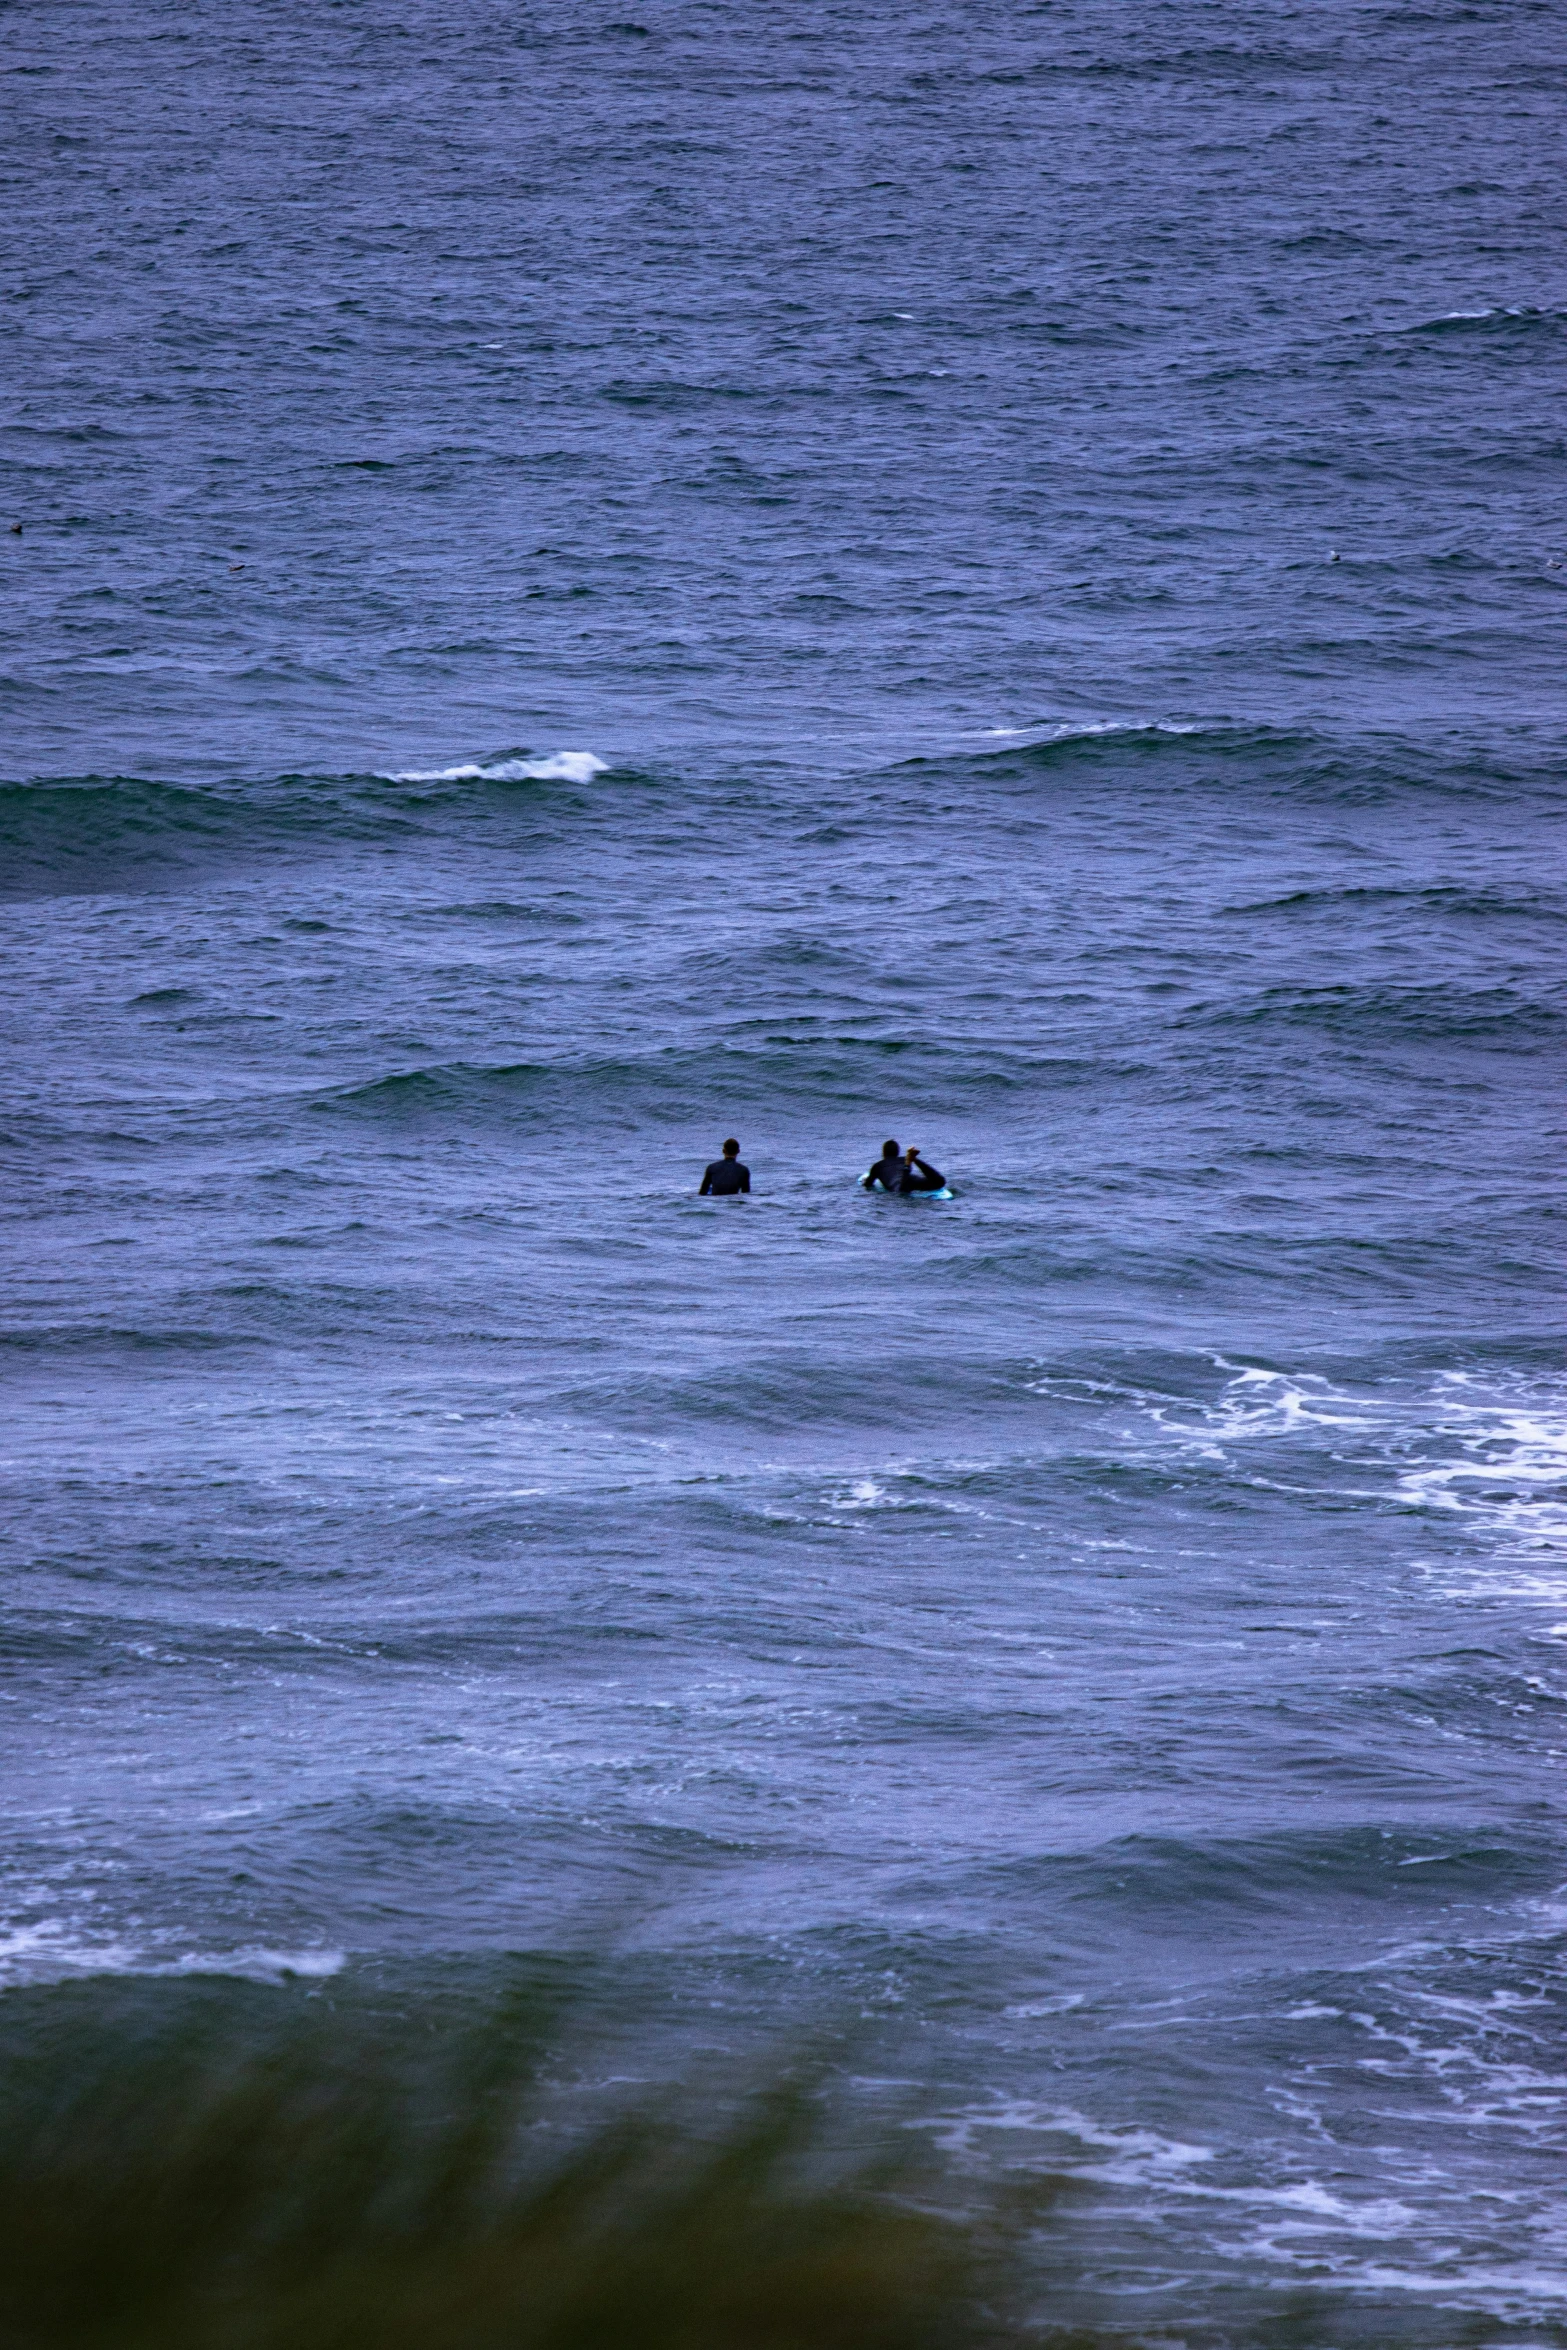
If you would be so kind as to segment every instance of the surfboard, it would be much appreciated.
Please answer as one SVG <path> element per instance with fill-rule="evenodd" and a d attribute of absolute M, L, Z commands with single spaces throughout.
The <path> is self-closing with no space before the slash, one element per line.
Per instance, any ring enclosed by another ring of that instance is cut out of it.
<path fill-rule="evenodd" d="M 956 1196 L 949 1186 L 944 1185 L 937 1189 L 927 1189 L 908 1192 L 882 1193 L 871 1195 L 908 1200 L 951 1200 Z M 858 1180 L 858 1189 L 866 1190 L 870 1170 Z"/>

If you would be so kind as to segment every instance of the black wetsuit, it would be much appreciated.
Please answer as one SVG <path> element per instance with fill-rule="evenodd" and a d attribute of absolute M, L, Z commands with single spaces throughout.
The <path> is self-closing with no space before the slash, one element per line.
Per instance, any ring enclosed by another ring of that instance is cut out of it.
<path fill-rule="evenodd" d="M 706 1166 L 698 1195 L 730 1196 L 749 1193 L 750 1186 L 749 1168 L 734 1158 L 722 1158 Z"/>
<path fill-rule="evenodd" d="M 916 1160 L 914 1167 L 905 1169 L 898 1186 L 900 1193 L 905 1194 L 945 1189 L 945 1177 L 923 1160 Z"/>
<path fill-rule="evenodd" d="M 871 1192 L 879 1188 L 888 1192 L 897 1192 L 901 1187 L 903 1163 L 901 1155 L 880 1158 L 863 1179 L 863 1187 Z"/>

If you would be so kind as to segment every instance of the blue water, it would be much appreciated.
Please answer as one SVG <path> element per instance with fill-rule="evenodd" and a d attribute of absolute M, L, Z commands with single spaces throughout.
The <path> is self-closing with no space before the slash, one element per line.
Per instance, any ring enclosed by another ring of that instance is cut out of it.
<path fill-rule="evenodd" d="M 853 2018 L 860 2069 L 912 2082 L 919 2123 L 976 2174 L 1075 2173 L 1074 2218 L 1041 2252 L 1054 2309 L 1137 2341 L 1518 2342 L 1561 2340 L 1567 1380 L 1560 1325 L 1566 290 L 1558 216 L 1567 19 L 1546 5 L 1056 5 L 541 8 L 21 0 L 8 26 L 5 785 L 7 1824 L 0 1888 L 1 2007 L 63 1978 L 190 1974 L 433 1987 L 542 1951 L 615 1951 L 631 2038 L 743 2041 Z M 865 1199 L 853 1179 L 893 1134 L 951 1179 L 950 1204 Z M 734 1132 L 754 1173 L 749 1201 L 698 1202 L 700 1168 Z"/>

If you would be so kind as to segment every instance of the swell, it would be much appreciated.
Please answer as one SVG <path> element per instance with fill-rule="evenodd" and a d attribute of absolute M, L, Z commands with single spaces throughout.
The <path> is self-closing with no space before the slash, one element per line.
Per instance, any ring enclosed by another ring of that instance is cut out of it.
<path fill-rule="evenodd" d="M 1276 1026 L 1313 1029 L 1327 1035 L 1365 1041 L 1422 1040 L 1473 1043 L 1528 1050 L 1557 1039 L 1567 1024 L 1567 1009 L 1512 986 L 1465 987 L 1435 984 L 1400 987 L 1339 985 L 1273 988 L 1237 1001 L 1196 1006 L 1171 1023 L 1175 1029 L 1237 1030 Z"/>
<path fill-rule="evenodd" d="M 1219 791 L 1360 802 L 1430 791 L 1486 796 L 1536 790 L 1563 804 L 1555 740 L 1544 729 L 1516 726 L 1428 732 L 1305 729 L 1225 720 L 1048 720 L 990 732 L 985 747 L 922 753 L 856 774 L 851 804 L 843 807 L 831 756 L 802 768 L 703 761 L 698 772 L 657 775 L 578 752 L 536 756 L 518 752 L 393 773 L 287 773 L 196 787 L 143 776 L 85 774 L 0 783 L 0 893 L 10 896 L 80 893 L 163 868 L 175 872 L 327 840 L 395 843 L 510 819 L 530 808 L 571 819 L 631 803 L 642 812 L 689 814 L 709 803 L 749 823 L 766 814 L 826 816 L 825 791 L 840 822 L 884 801 L 917 811 L 929 782 L 978 788 L 989 799 L 999 784 L 1073 783 Z"/>
<path fill-rule="evenodd" d="M 1301 889 L 1223 908 L 1227 915 L 1314 916 L 1332 917 L 1375 910 L 1408 911 L 1422 917 L 1561 921 L 1567 917 L 1567 895 L 1542 883 L 1531 889 L 1459 884 L 1399 885 L 1328 885 Z"/>
<path fill-rule="evenodd" d="M 1520 789 L 1537 791 L 1562 806 L 1559 759 L 1547 730 L 1521 727 L 1429 731 L 1291 728 L 1259 723 L 1127 720 L 1080 722 L 1041 721 L 1037 727 L 1013 729 L 1021 739 L 944 760 L 925 756 L 902 762 L 888 777 L 939 773 L 985 784 L 1108 779 L 1161 788 L 1218 787 L 1228 796 L 1254 795 L 1354 805 L 1435 793 L 1511 799 Z"/>
<path fill-rule="evenodd" d="M 257 812 L 219 795 L 150 782 L 87 779 L 79 782 L 0 785 L 0 894 L 9 899 L 98 893 L 230 862 L 249 845 L 259 847 Z"/>
<path fill-rule="evenodd" d="M 793 1038 L 778 1036 L 741 1049 L 720 1041 L 707 1048 L 660 1047 L 644 1055 L 623 1054 L 487 1064 L 454 1062 L 395 1072 L 306 1099 L 300 1106 L 314 1114 L 445 1129 L 456 1115 L 483 1123 L 534 1107 L 620 1116 L 632 1104 L 664 1124 L 680 1124 L 715 1100 L 775 1111 L 779 1101 L 871 1108 L 885 1099 L 889 1089 L 918 1109 L 921 1099 L 988 1101 L 1042 1086 L 1067 1089 L 1141 1075 L 1139 1064 L 1117 1054 L 1027 1053 L 992 1045 L 981 1063 L 963 1043 L 913 1036 L 845 1035 Z"/>
<path fill-rule="evenodd" d="M 413 1126 L 447 1126 L 454 1118 L 484 1124 L 535 1109 L 590 1119 L 634 1107 L 660 1125 L 679 1128 L 720 1101 L 776 1119 L 780 1108 L 846 1108 L 874 1118 L 901 1102 L 904 1115 L 954 1115 L 1047 1096 L 1136 1086 L 1171 1074 L 1164 1038 L 1182 1041 L 1291 1028 L 1358 1043 L 1447 1042 L 1530 1052 L 1558 1041 L 1567 1025 L 1567 1005 L 1519 985 L 1410 984 L 1279 986 L 1186 1005 L 1117 1036 L 1100 1029 L 1097 1044 L 1067 1030 L 1056 1051 L 1029 1046 L 992 1025 L 988 1034 L 938 1033 L 872 1033 L 774 1034 L 650 1050 L 490 1063 L 450 1062 L 392 1072 L 299 1101 L 308 1114 Z"/>
<path fill-rule="evenodd" d="M 1419 1914 L 1427 1910 L 1436 1876 L 1455 1902 L 1483 1903 L 1550 1891 L 1560 1865 L 1559 1843 L 1547 1828 L 1525 1838 L 1514 1828 L 1506 1837 L 1458 1823 L 1442 1828 L 1350 1824 L 1320 1829 L 1303 1827 L 1255 1837 L 1133 1834 L 1080 1854 L 1048 1854 L 981 1865 L 967 1879 L 975 1894 L 1001 1883 L 1014 1892 L 1024 1883 L 1064 1905 L 1090 1903 L 1106 1917 L 1159 1937 L 1182 1929 L 1207 1941 L 1221 1912 L 1227 1933 L 1280 1912 L 1294 1912 L 1309 1932 L 1325 1910 L 1353 1911 L 1366 1906 Z"/>
<path fill-rule="evenodd" d="M 458 768 L 403 777 L 286 775 L 212 788 L 182 786 L 145 778 L 85 776 L 0 784 L 0 895 L 11 900 L 176 886 L 181 879 L 318 846 L 321 842 L 415 844 L 427 831 L 447 832 L 453 815 L 510 811 L 522 787 L 564 805 L 585 801 L 603 763 L 582 754 L 563 759 Z"/>
<path fill-rule="evenodd" d="M 1418 323 L 1403 331 L 1412 336 L 1536 347 L 1545 355 L 1554 355 L 1567 333 L 1567 310 L 1529 305 L 1496 305 L 1477 310 L 1446 313 Z"/>

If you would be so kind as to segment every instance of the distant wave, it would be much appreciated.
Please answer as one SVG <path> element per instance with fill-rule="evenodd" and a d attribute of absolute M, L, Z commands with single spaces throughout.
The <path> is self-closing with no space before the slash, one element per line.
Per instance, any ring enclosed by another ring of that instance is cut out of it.
<path fill-rule="evenodd" d="M 1009 728 L 988 728 L 971 749 L 959 754 L 922 754 L 899 762 L 895 771 L 967 769 L 974 776 L 999 774 L 1009 769 L 1068 769 L 1079 762 L 1131 776 L 1157 761 L 1266 759 L 1297 777 L 1310 774 L 1313 762 L 1330 755 L 1343 759 L 1348 746 L 1310 731 L 1228 719 L 1174 720 L 1136 718 L 1052 722 Z"/>
<path fill-rule="evenodd" d="M 1557 800 L 1561 789 L 1556 744 L 1547 729 L 1513 728 L 1503 744 L 1493 738 L 1482 747 L 1454 730 L 1279 725 L 1259 720 L 1216 718 L 1205 720 L 1127 719 L 1056 722 L 986 730 L 962 752 L 920 753 L 883 771 L 890 780 L 918 773 L 1001 779 L 1085 769 L 1097 776 L 1133 784 L 1167 774 L 1170 788 L 1251 780 L 1273 794 L 1351 804 L 1431 792 L 1476 796 L 1539 788 Z"/>
<path fill-rule="evenodd" d="M 590 750 L 565 750 L 457 763 L 441 769 L 238 777 L 202 786 L 89 774 L 0 784 L 0 898 L 162 892 L 258 861 L 296 855 L 326 839 L 407 846 L 449 834 L 452 814 L 506 825 L 513 783 L 563 787 L 527 802 L 574 824 L 586 810 L 575 794 L 622 765 Z M 1561 779 L 1556 737 L 1546 726 L 1516 725 L 1482 742 L 1459 730 L 1294 727 L 1234 719 L 1089 718 L 995 727 L 856 776 L 852 805 L 863 811 L 870 791 L 905 799 L 912 783 L 969 789 L 989 809 L 997 787 L 1030 790 L 1047 776 L 1101 792 L 1255 791 L 1276 797 L 1350 804 L 1429 794 L 1506 797 L 1534 791 L 1560 805 Z M 754 782 L 736 756 L 728 774 L 698 774 L 680 800 L 688 816 L 700 805 L 730 821 Z M 816 800 L 811 814 L 842 823 L 846 801 Z"/>
<path fill-rule="evenodd" d="M 620 1122 L 630 1105 L 651 1114 L 674 1098 L 709 1096 L 717 1087 L 731 1103 L 759 1110 L 777 1101 L 780 1089 L 820 1105 L 868 1106 L 883 1099 L 892 1063 L 901 1095 L 917 1106 L 926 1088 L 936 1085 L 943 1100 L 992 1100 L 1009 1092 L 1071 1087 L 1094 1082 L 1111 1066 L 1127 1074 L 1128 1063 L 1116 1056 L 993 1051 L 977 1059 L 966 1047 L 921 1036 L 775 1034 L 713 1049 L 676 1049 L 660 1043 L 645 1054 L 586 1055 L 489 1065 L 452 1062 L 394 1071 L 361 1083 L 301 1097 L 301 1105 L 315 1115 L 436 1124 L 512 1122 L 520 1113 L 570 1115 L 580 1130 L 596 1119 Z"/>
<path fill-rule="evenodd" d="M 1201 1006 L 1174 1019 L 1174 1028 L 1230 1028 L 1271 1023 L 1312 1026 L 1346 1036 L 1442 1040 L 1453 1043 L 1486 1039 L 1496 1047 L 1523 1047 L 1559 1036 L 1565 1016 L 1558 1008 L 1510 986 L 1470 988 L 1449 985 L 1363 986 L 1327 984 L 1316 987 L 1274 987 L 1255 995 Z"/>
<path fill-rule="evenodd" d="M 563 750 L 542 758 L 515 757 L 492 763 L 467 762 L 437 770 L 411 770 L 391 772 L 387 780 L 402 782 L 449 782 L 469 780 L 500 781 L 562 781 L 585 784 L 599 774 L 609 771 L 612 763 L 587 750 Z"/>
<path fill-rule="evenodd" d="M 1220 745 L 1249 744 L 1297 744 L 1317 739 L 1309 729 L 1280 728 L 1263 723 L 1221 718 L 1186 720 L 1133 718 L 1096 720 L 1042 721 L 1023 727 L 986 729 L 983 739 L 1005 745 L 1008 750 L 1039 751 L 1068 750 L 1077 745 L 1208 742 Z"/>
<path fill-rule="evenodd" d="M 1520 304 L 1457 310 L 1422 321 L 1404 332 L 1424 335 L 1503 330 L 1515 333 L 1520 330 L 1544 331 L 1553 335 L 1559 334 L 1567 324 L 1567 310 Z"/>
<path fill-rule="evenodd" d="M 184 876 L 265 853 L 285 852 L 325 832 L 345 839 L 412 835 L 436 793 L 398 795 L 387 783 L 432 785 L 526 780 L 585 784 L 611 765 L 590 751 L 562 751 L 551 755 L 388 775 L 287 775 L 201 787 L 177 786 L 141 777 L 83 776 L 0 783 L 0 896 L 14 898 L 168 888 Z"/>
<path fill-rule="evenodd" d="M 254 825 L 254 812 L 220 795 L 143 781 L 93 778 L 76 781 L 0 785 L 0 895 L 91 894 L 123 885 L 128 878 L 145 879 L 154 867 L 168 871 L 230 857 Z"/>
<path fill-rule="evenodd" d="M 1541 887 L 1531 892 L 1449 884 L 1419 886 L 1388 884 L 1306 888 L 1225 907 L 1226 915 L 1338 915 L 1348 909 L 1417 908 L 1429 916 L 1560 920 L 1564 909 L 1561 892 Z"/>
<path fill-rule="evenodd" d="M 1018 726 L 1000 726 L 982 729 L 982 739 L 1050 743 L 1122 734 L 1156 734 L 1189 735 L 1209 731 L 1216 722 L 1136 719 L 1093 721 L 1040 721 Z"/>

